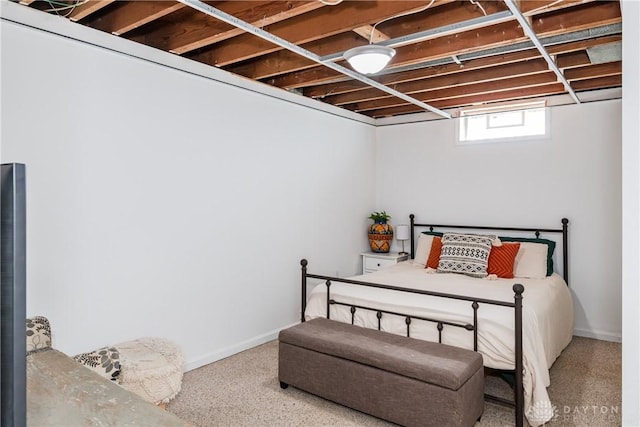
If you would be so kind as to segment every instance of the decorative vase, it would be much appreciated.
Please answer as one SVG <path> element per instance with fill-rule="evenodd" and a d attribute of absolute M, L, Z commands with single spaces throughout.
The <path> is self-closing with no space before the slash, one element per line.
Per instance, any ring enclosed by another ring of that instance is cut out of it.
<path fill-rule="evenodd" d="M 386 220 L 379 220 L 371 224 L 368 231 L 368 235 L 370 247 L 373 252 L 382 253 L 387 253 L 389 252 L 394 233 L 391 224 L 388 224 Z"/>

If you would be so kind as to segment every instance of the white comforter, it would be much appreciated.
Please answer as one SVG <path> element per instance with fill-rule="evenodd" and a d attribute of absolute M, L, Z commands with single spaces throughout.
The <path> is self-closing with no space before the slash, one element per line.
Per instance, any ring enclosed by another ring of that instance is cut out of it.
<path fill-rule="evenodd" d="M 523 349 L 525 413 L 530 424 L 535 427 L 549 420 L 554 415 L 546 388 L 550 385 L 549 368 L 562 351 L 571 341 L 573 330 L 573 307 L 570 293 L 564 280 L 556 273 L 544 279 L 478 279 L 456 274 L 438 274 L 408 261 L 379 271 L 356 277 L 352 279 L 397 286 L 509 302 L 513 302 L 512 284 L 520 283 L 526 288 L 523 297 Z M 364 305 L 380 309 L 458 323 L 473 323 L 473 312 L 470 301 L 461 301 L 332 282 L 330 289 L 331 298 L 344 303 Z M 498 369 L 514 369 L 514 313 L 513 308 L 481 304 L 478 313 L 478 350 L 483 356 L 485 366 Z M 326 285 L 322 283 L 314 288 L 310 295 L 305 314 L 306 319 L 326 316 Z M 444 326 L 442 343 L 473 349 L 473 333 L 460 328 Z M 411 337 L 433 341 L 438 341 L 438 332 L 435 323 L 416 320 L 411 322 Z M 383 314 L 381 328 L 385 331 L 406 335 L 406 325 L 403 317 Z M 373 311 L 357 310 L 355 316 L 355 324 L 376 329 L 378 320 Z M 348 307 L 331 305 L 331 319 L 351 323 L 351 314 Z"/>

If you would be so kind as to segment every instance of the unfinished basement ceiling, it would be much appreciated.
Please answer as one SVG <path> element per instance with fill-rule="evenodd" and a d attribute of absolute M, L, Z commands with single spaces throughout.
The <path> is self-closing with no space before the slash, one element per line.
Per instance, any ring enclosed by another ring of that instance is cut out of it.
<path fill-rule="evenodd" d="M 373 1 L 325 0 L 303 1 L 196 1 L 123 1 L 105 0 L 75 1 L 21 0 L 21 4 L 68 18 L 86 26 L 178 55 L 260 82 L 375 118 L 394 116 L 425 111 L 422 102 L 436 109 L 448 110 L 468 106 L 567 94 L 580 98 L 581 92 L 622 87 L 621 42 L 621 13 L 619 1 L 559 0 L 525 0 L 513 2 L 547 52 L 540 52 L 506 2 L 481 0 Z M 199 2 L 206 8 L 210 6 L 265 31 L 271 36 L 296 45 L 318 57 L 350 69 L 342 57 L 343 51 L 372 42 L 395 47 L 396 55 L 382 72 L 368 77 L 404 95 L 400 98 L 291 51 L 194 8 Z M 406 94 L 419 102 L 408 103 Z"/>

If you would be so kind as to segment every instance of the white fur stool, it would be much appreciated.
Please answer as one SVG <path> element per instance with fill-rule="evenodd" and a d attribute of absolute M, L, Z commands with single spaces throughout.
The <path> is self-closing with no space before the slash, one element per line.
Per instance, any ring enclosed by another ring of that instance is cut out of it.
<path fill-rule="evenodd" d="M 183 356 L 178 346 L 168 340 L 160 338 L 150 338 L 146 337 L 118 344 L 113 346 L 119 351 L 121 371 L 119 381 L 121 386 L 146 400 L 162 407 L 177 395 L 181 388 L 183 373 Z"/>

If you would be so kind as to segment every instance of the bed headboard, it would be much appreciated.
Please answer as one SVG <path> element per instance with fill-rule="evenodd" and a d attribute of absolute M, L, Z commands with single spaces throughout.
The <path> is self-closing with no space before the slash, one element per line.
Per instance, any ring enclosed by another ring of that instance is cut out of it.
<path fill-rule="evenodd" d="M 416 223 L 414 214 L 410 214 L 410 219 L 411 231 L 410 235 L 411 243 L 411 258 L 415 258 L 415 228 L 427 228 L 431 231 L 434 231 L 434 228 L 449 229 L 484 230 L 499 231 L 514 231 L 519 232 L 534 233 L 535 237 L 539 238 L 541 233 L 555 233 L 562 234 L 562 257 L 563 263 L 562 274 L 567 285 L 569 284 L 568 277 L 568 225 L 569 221 L 566 217 L 561 219 L 562 227 L 557 229 L 541 228 L 526 228 L 508 227 L 486 226 L 460 225 L 446 225 L 438 224 Z"/>

